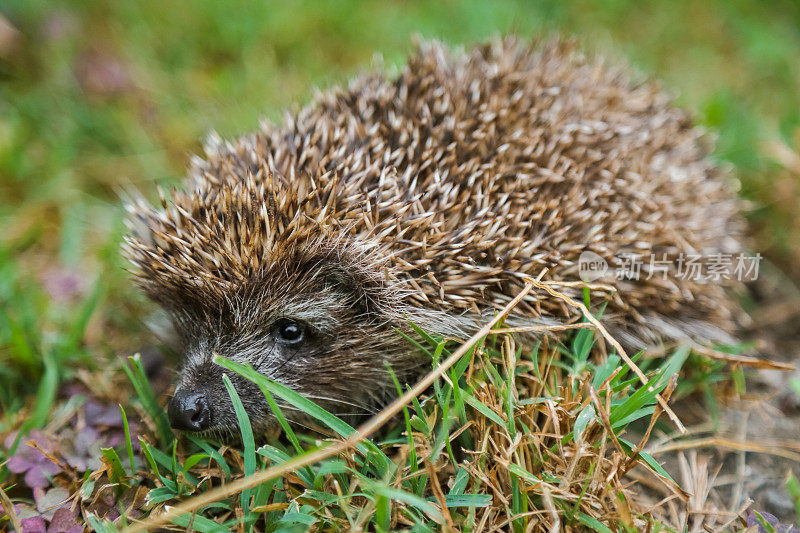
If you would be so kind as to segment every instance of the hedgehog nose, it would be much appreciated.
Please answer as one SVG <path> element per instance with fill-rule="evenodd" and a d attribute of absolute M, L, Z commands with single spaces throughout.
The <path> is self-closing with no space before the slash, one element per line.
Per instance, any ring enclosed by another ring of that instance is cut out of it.
<path fill-rule="evenodd" d="M 211 422 L 211 413 L 206 398 L 204 394 L 189 390 L 179 389 L 175 394 L 169 403 L 168 410 L 168 414 L 171 425 L 174 429 L 189 431 L 202 431 L 208 428 Z"/>

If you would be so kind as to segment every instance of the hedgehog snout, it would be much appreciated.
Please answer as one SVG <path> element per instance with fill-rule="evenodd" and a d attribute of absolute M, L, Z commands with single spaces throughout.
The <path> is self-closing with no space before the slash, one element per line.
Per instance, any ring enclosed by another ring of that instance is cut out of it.
<path fill-rule="evenodd" d="M 201 432 L 214 429 L 227 423 L 229 416 L 228 411 L 233 411 L 233 407 L 224 384 L 222 368 L 213 363 L 207 356 L 190 355 L 184 364 L 173 396 L 169 401 L 167 412 L 170 423 L 174 429 L 195 432 Z"/>
<path fill-rule="evenodd" d="M 187 431 L 203 431 L 209 428 L 212 422 L 212 412 L 206 395 L 204 392 L 187 388 L 179 388 L 168 404 L 168 415 L 171 426 L 175 429 Z"/>

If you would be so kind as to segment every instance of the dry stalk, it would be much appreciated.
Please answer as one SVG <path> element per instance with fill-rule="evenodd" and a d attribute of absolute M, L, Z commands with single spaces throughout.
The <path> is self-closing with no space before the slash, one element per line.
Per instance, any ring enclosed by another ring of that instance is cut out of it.
<path fill-rule="evenodd" d="M 441 508 L 445 524 L 442 528 L 446 531 L 454 531 L 454 525 L 445 500 L 445 496 L 438 478 L 437 472 L 432 464 L 427 457 L 424 461 L 434 495 Z"/>
<path fill-rule="evenodd" d="M 12 502 L 1 486 L 0 488 L 0 505 L 8 516 L 11 523 L 14 528 L 14 530 L 19 532 L 23 531 L 21 521 L 16 511 Z"/>
<path fill-rule="evenodd" d="M 498 328 L 492 331 L 496 334 L 523 333 L 534 332 L 540 333 L 547 332 L 560 332 L 577 329 L 595 329 L 595 326 L 589 323 L 578 323 L 574 324 L 548 325 L 527 326 L 504 328 Z"/>
<path fill-rule="evenodd" d="M 706 447 L 723 448 L 735 451 L 742 451 L 767 454 L 785 458 L 800 463 L 800 454 L 791 451 L 779 446 L 762 444 L 750 441 L 738 441 L 721 437 L 710 437 L 698 439 L 674 442 L 669 444 L 662 445 L 657 448 L 649 451 L 652 454 L 657 454 Z"/>
<path fill-rule="evenodd" d="M 693 351 L 710 358 L 720 360 L 726 361 L 732 364 L 762 369 L 789 371 L 796 371 L 796 366 L 791 363 L 778 362 L 746 356 L 726 353 L 693 343 L 691 347 Z"/>
<path fill-rule="evenodd" d="M 560 299 L 569 305 L 580 310 L 586 319 L 596 327 L 606 341 L 607 341 L 616 349 L 618 354 L 629 367 L 639 378 L 642 383 L 646 385 L 648 381 L 647 377 L 629 356 L 619 342 L 611 336 L 600 322 L 589 311 L 583 303 L 579 302 L 568 296 L 551 288 L 546 284 L 532 278 L 526 277 L 526 281 L 547 292 L 552 296 Z M 675 424 L 681 433 L 686 433 L 686 429 L 672 409 L 667 404 L 665 400 L 660 395 L 656 395 L 657 401 L 661 407 Z"/>

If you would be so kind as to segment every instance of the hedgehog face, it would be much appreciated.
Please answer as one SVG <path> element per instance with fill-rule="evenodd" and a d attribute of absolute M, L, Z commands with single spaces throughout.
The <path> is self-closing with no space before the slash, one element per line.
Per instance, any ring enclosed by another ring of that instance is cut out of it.
<path fill-rule="evenodd" d="M 352 420 L 371 412 L 393 392 L 392 382 L 383 363 L 389 363 L 402 377 L 409 369 L 409 350 L 394 331 L 395 319 L 385 300 L 383 284 L 358 260 L 343 258 L 340 250 L 334 255 L 316 247 L 274 262 L 257 276 L 218 298 L 201 303 L 182 296 L 162 294 L 159 299 L 172 315 L 177 329 L 184 340 L 184 361 L 175 392 L 168 409 L 172 426 L 182 430 L 238 435 L 238 425 L 234 409 L 222 377 L 227 374 L 241 399 L 256 432 L 264 432 L 275 425 L 274 417 L 260 389 L 249 381 L 213 363 L 214 355 L 219 355 L 243 364 L 309 398 L 340 417 Z M 279 401 L 286 418 L 300 426 L 309 425 L 298 410 Z"/>
<path fill-rule="evenodd" d="M 258 321 L 248 325 L 225 324 L 225 318 L 218 323 L 231 329 L 219 331 L 210 322 L 198 326 L 196 335 L 186 339 L 183 364 L 175 393 L 168 408 L 171 424 L 178 430 L 224 432 L 234 430 L 238 425 L 229 395 L 222 378 L 225 373 L 231 380 L 250 417 L 253 427 L 266 429 L 272 424 L 272 417 L 260 390 L 249 381 L 213 363 L 213 355 L 220 355 L 243 364 L 248 364 L 263 375 L 296 389 L 299 384 L 309 383 L 310 387 L 301 387 L 306 395 L 314 397 L 318 369 L 326 366 L 340 357 L 329 349 L 334 344 L 339 328 L 331 327 L 326 319 L 318 320 L 325 303 L 306 298 L 301 307 L 283 306 L 266 316 L 252 317 Z M 291 420 L 291 406 L 281 406 Z"/>
<path fill-rule="evenodd" d="M 385 251 L 376 242 L 354 236 L 346 225 L 352 216 L 332 209 L 320 214 L 318 202 L 326 203 L 336 184 L 332 182 L 317 190 L 303 192 L 292 188 L 300 182 L 273 179 L 266 168 L 255 174 L 227 167 L 203 178 L 191 192 L 174 191 L 170 202 L 162 196 L 161 209 L 152 208 L 142 201 L 129 207 L 132 236 L 126 240 L 126 253 L 135 266 L 138 283 L 148 296 L 167 310 L 183 343 L 184 361 L 168 412 L 176 429 L 238 435 L 237 417 L 223 380 L 223 368 L 213 362 L 215 354 L 241 363 L 309 398 L 340 417 L 353 418 L 373 411 L 395 391 L 386 363 L 401 377 L 419 365 L 393 328 L 407 326 L 407 318 L 419 314 L 402 301 L 407 292 L 397 287 L 398 279 L 387 266 Z M 255 432 L 262 432 L 276 425 L 272 413 L 258 386 L 231 372 L 227 373 L 248 413 Z M 276 398 L 288 419 L 300 425 L 308 425 L 299 412 Z"/>

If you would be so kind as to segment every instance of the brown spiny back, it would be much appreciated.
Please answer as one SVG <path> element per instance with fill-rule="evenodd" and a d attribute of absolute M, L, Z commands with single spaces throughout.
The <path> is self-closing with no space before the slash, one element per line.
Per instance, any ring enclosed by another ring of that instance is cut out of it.
<path fill-rule="evenodd" d="M 624 253 L 654 256 L 738 251 L 736 205 L 723 174 L 707 157 L 711 144 L 653 83 L 632 83 L 625 68 L 587 59 L 570 43 L 558 42 L 529 46 L 510 39 L 455 53 L 436 43 L 423 44 L 393 80 L 377 74 L 359 77 L 347 88 L 327 91 L 282 126 L 264 124 L 259 132 L 228 143 L 212 136 L 204 159 L 195 159 L 185 191 L 176 191 L 156 209 L 139 202 L 130 206 L 133 231 L 126 248 L 141 284 L 155 300 L 191 305 L 230 298 L 239 288 L 303 254 L 333 253 L 393 291 L 404 307 L 473 316 L 502 305 L 518 291 L 524 275 L 537 275 L 546 267 L 548 280 L 577 281 L 579 254 L 591 250 L 611 262 Z M 600 292 L 611 301 L 606 315 L 662 334 L 668 321 L 701 321 L 725 332 L 731 329 L 731 308 L 724 283 L 669 277 L 614 283 L 619 292 Z M 523 307 L 531 316 L 562 317 L 566 313 L 560 303 L 532 294 Z"/>

